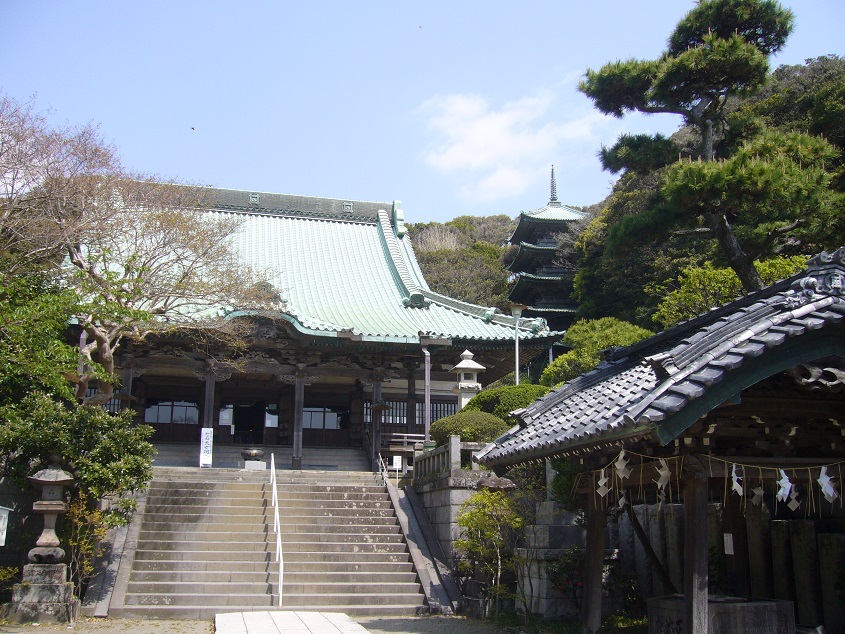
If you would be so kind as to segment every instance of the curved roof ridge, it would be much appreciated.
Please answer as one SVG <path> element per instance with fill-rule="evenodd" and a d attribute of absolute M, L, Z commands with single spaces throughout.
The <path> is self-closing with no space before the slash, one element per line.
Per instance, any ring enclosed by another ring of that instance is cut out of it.
<path fill-rule="evenodd" d="M 405 261 L 411 275 L 415 278 L 417 285 L 425 291 L 430 291 L 430 287 L 424 277 L 415 253 L 412 240 L 410 234 L 406 232 L 405 234 L 398 242 Z"/>
<path fill-rule="evenodd" d="M 496 306 L 486 307 L 456 299 L 427 289 L 423 294 L 434 303 L 459 312 L 484 319 L 486 322 L 514 328 L 514 317 L 503 314 Z M 531 318 L 521 317 L 520 322 L 520 330 L 533 333 L 543 330 L 546 326 L 546 320 L 541 318 Z M 560 334 L 555 331 L 548 331 L 549 336 Z"/>
<path fill-rule="evenodd" d="M 418 283 L 405 260 L 399 237 L 395 234 L 393 221 L 386 210 L 379 209 L 378 214 L 378 222 L 381 241 L 387 254 L 393 276 L 397 283 L 404 298 L 402 303 L 415 307 L 425 307 L 424 289 Z"/>

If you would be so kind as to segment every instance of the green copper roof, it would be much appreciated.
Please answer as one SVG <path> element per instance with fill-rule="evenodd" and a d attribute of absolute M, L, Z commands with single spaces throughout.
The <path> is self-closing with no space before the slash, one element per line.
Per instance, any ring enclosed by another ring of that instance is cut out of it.
<path fill-rule="evenodd" d="M 212 190 L 219 193 L 212 213 L 236 213 L 245 216 L 238 238 L 238 249 L 245 263 L 270 274 L 270 280 L 286 302 L 283 317 L 302 333 L 325 336 L 360 336 L 363 340 L 408 343 L 419 342 L 420 332 L 437 337 L 486 341 L 513 340 L 514 320 L 492 309 L 467 303 L 432 292 L 423 278 L 406 231 L 400 203 L 376 203 Z M 522 339 L 538 339 L 553 336 L 542 319 L 523 321 L 520 331 Z"/>
<path fill-rule="evenodd" d="M 582 219 L 587 214 L 579 210 L 562 204 L 558 202 L 551 202 L 542 208 L 528 212 L 522 212 L 520 215 L 520 222 L 524 219 L 528 221 L 536 220 L 539 221 L 573 221 Z"/>
<path fill-rule="evenodd" d="M 554 225 L 561 225 L 583 219 L 586 213 L 560 203 L 556 201 L 550 201 L 546 206 L 533 211 L 520 213 L 517 226 L 508 241 L 512 244 L 517 244 L 521 242 L 535 243 L 539 236 L 548 237 L 555 231 Z"/>

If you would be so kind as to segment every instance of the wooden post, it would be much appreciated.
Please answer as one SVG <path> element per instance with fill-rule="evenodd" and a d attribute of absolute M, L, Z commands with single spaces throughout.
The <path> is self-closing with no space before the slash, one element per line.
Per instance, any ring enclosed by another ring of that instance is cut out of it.
<path fill-rule="evenodd" d="M 708 481 L 705 475 L 699 473 L 688 476 L 685 481 L 684 490 L 684 576 L 685 634 L 709 634 L 708 594 L 708 551 L 707 518 Z"/>
<path fill-rule="evenodd" d="M 306 377 L 306 372 L 304 368 L 300 368 L 296 373 L 294 387 L 294 416 L 292 456 L 292 469 L 298 470 L 302 470 L 302 450 L 303 428 L 304 392 Z"/>
<path fill-rule="evenodd" d="M 603 578 L 606 517 L 599 498 L 595 490 L 595 482 L 591 482 L 591 488 L 587 491 L 586 544 L 584 575 L 583 616 L 585 634 L 597 634 L 601 630 L 602 610 L 602 585 Z"/>
<path fill-rule="evenodd" d="M 378 458 L 381 448 L 381 435 L 382 409 L 382 381 L 380 377 L 373 381 L 373 390 L 372 403 L 378 407 L 371 407 L 371 429 L 372 433 L 371 438 L 371 448 L 374 471 L 379 472 L 379 467 Z"/>
<path fill-rule="evenodd" d="M 732 546 L 732 553 L 727 552 L 728 548 L 725 548 L 725 556 L 727 577 L 726 588 L 728 594 L 745 597 L 752 596 L 749 575 L 749 564 L 747 530 L 745 520 L 743 516 L 742 499 L 733 492 L 729 492 L 724 504 L 723 521 L 725 535 L 730 535 L 730 538 L 724 536 L 725 544 Z"/>
<path fill-rule="evenodd" d="M 204 403 L 203 410 L 203 427 L 208 428 L 213 427 L 213 421 L 215 397 L 215 389 L 216 381 L 215 376 L 212 371 L 207 371 L 205 378 Z"/>

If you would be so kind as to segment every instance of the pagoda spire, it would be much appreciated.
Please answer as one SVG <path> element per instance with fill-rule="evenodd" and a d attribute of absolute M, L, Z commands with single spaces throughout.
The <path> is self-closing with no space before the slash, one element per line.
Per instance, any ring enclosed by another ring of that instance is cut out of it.
<path fill-rule="evenodd" d="M 550 203 L 554 203 L 558 202 L 557 195 L 556 182 L 554 168 L 554 164 L 551 167 L 551 182 L 550 187 L 551 191 L 550 198 Z"/>

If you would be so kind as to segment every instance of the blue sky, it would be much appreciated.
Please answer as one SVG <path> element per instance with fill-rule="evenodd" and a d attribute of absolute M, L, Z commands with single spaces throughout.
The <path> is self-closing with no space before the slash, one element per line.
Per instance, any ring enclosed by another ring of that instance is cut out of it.
<path fill-rule="evenodd" d="M 6 0 L 1 1 L 0 91 L 21 102 L 31 99 L 58 124 L 97 123 L 104 138 L 115 146 L 129 169 L 195 183 L 246 190 L 377 201 L 402 200 L 407 222 L 445 221 L 460 215 L 516 214 L 543 206 L 549 198 L 549 167 L 555 165 L 559 198 L 570 205 L 589 205 L 605 198 L 615 177 L 600 170 L 595 152 L 624 131 L 672 133 L 679 121 L 668 115 L 614 119 L 600 115 L 575 88 L 585 70 L 618 59 L 658 57 L 674 25 L 694 4 L 687 0 L 501 1 L 320 1 L 232 2 L 173 0 L 166 2 Z M 797 16 L 795 32 L 772 65 L 801 63 L 807 57 L 845 53 L 845 3 L 840 0 L 786 0 Z"/>

